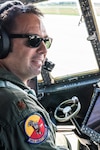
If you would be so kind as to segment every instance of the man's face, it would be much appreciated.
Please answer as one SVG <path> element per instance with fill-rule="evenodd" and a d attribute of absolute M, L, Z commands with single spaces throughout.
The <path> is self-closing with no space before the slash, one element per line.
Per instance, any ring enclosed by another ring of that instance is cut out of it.
<path fill-rule="evenodd" d="M 28 38 L 15 38 L 10 40 L 12 40 L 12 52 L 10 52 L 8 56 L 5 59 L 6 64 L 9 70 L 13 72 L 15 74 L 22 79 L 23 82 L 27 82 L 24 80 L 27 80 L 36 76 L 41 72 L 41 68 L 45 60 L 47 52 L 47 50 L 43 41 L 41 43 L 38 47 L 34 48 L 30 47 L 28 47 L 26 43 L 27 43 Z M 19 34 L 34 34 L 38 35 L 43 38 L 47 37 L 47 34 L 45 28 L 41 19 L 35 15 L 33 14 L 26 14 L 26 13 L 21 15 L 16 18 L 16 26 L 15 30 L 12 31 L 12 33 Z"/>

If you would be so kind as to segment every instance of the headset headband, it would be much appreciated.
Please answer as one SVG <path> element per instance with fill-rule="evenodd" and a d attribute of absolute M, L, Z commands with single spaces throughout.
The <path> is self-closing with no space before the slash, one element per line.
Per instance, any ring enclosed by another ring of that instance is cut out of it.
<path fill-rule="evenodd" d="M 13 1 L 8 1 L 2 4 L 0 4 L 0 14 L 2 14 L 2 13 L 15 5 L 24 5 L 21 1 L 17 0 Z"/>

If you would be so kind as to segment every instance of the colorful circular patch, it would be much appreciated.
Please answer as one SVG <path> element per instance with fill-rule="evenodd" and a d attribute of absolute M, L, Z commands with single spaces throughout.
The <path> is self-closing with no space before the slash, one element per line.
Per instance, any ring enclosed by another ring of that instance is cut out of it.
<path fill-rule="evenodd" d="M 34 115 L 29 116 L 25 122 L 25 131 L 28 137 L 29 137 L 28 142 L 34 144 L 35 143 L 36 144 L 41 142 L 45 140 L 47 136 L 48 132 L 48 130 L 43 118 L 42 117 L 40 114 L 36 113 L 37 114 L 32 114 Z"/>

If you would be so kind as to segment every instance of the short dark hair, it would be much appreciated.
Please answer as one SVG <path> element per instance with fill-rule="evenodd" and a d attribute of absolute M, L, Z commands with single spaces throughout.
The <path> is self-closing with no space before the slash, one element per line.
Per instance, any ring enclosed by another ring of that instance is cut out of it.
<path fill-rule="evenodd" d="M 43 16 L 43 13 L 36 7 L 32 4 L 28 4 L 24 5 L 25 4 L 21 5 L 14 5 L 7 9 L 3 11 L 0 15 L 0 20 L 1 26 L 7 33 L 11 33 L 10 32 L 15 26 L 14 22 L 15 24 L 15 18 L 19 15 L 23 13 L 32 13 L 40 17 Z"/>

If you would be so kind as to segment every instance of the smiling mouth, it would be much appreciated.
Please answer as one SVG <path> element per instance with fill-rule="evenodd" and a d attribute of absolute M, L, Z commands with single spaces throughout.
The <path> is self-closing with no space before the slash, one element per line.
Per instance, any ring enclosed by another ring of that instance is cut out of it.
<path fill-rule="evenodd" d="M 32 62 L 39 66 L 42 66 L 43 64 L 43 60 L 39 59 L 35 59 L 37 60 L 32 60 Z"/>

